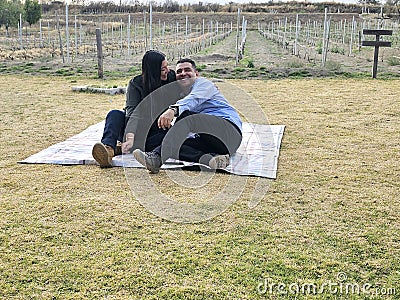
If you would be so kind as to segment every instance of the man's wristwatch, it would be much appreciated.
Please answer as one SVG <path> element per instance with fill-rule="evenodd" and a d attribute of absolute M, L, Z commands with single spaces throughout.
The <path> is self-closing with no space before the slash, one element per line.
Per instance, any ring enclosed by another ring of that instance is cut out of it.
<path fill-rule="evenodd" d="M 169 109 L 172 109 L 174 112 L 174 117 L 178 117 L 179 115 L 179 106 L 177 105 L 171 105 L 170 104 Z"/>

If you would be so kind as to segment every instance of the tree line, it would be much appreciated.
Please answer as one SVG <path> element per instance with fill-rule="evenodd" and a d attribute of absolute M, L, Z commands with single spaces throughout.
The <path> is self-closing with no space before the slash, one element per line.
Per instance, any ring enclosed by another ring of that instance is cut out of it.
<path fill-rule="evenodd" d="M 264 3 L 252 3 L 250 0 L 249 3 L 239 4 L 232 1 L 225 5 L 216 3 L 212 3 L 200 1 L 196 4 L 181 4 L 177 1 L 169 0 L 162 1 L 164 2 L 153 1 L 152 8 L 153 12 L 174 13 L 200 13 L 237 12 L 239 7 L 242 12 L 255 13 L 324 13 L 326 7 L 328 7 L 330 12 L 353 13 L 367 12 L 372 13 L 380 13 L 382 6 L 386 15 L 390 17 L 400 16 L 400 0 L 386 0 L 384 5 L 378 0 L 358 0 L 356 4 L 342 3 L 327 0 L 326 2 L 297 1 L 293 0 L 285 1 L 277 1 L 269 0 Z M 83 14 L 92 14 L 115 13 L 119 12 L 124 13 L 139 13 L 148 10 L 149 5 L 143 3 L 138 0 L 120 0 L 119 5 L 111 1 L 101 3 L 92 1 L 82 0 L 72 0 L 71 5 L 76 6 L 76 10 Z M 60 7 L 64 5 L 64 2 L 58 1 L 54 1 L 44 5 L 44 12 L 52 13 Z"/>
<path fill-rule="evenodd" d="M 26 22 L 30 25 L 37 23 L 40 19 L 42 15 L 42 7 L 37 0 L 25 0 L 24 4 L 20 3 L 22 2 L 14 1 L 0 0 L 0 27 L 4 26 L 6 28 L 6 32 L 8 32 L 9 27 L 18 27 L 18 24 L 22 21 Z"/>

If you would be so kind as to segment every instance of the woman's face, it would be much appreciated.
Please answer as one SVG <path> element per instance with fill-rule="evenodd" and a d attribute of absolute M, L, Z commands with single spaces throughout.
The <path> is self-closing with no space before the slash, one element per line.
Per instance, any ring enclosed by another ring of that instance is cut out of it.
<path fill-rule="evenodd" d="M 161 66 L 161 80 L 163 80 L 163 81 L 167 80 L 167 75 L 169 71 L 168 65 L 168 61 L 167 60 L 163 60 Z"/>

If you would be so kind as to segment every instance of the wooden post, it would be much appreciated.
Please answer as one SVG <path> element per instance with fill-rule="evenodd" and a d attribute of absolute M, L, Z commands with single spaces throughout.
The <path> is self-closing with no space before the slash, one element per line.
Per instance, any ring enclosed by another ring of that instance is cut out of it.
<path fill-rule="evenodd" d="M 286 38 L 287 34 L 287 17 L 285 17 L 284 27 L 283 42 L 283 48 L 286 49 L 287 47 L 287 36 Z"/>
<path fill-rule="evenodd" d="M 131 44 L 131 40 L 130 36 L 131 32 L 131 16 L 129 13 L 128 17 L 127 34 L 127 54 L 129 58 L 131 54 L 131 47 L 130 49 Z"/>
<path fill-rule="evenodd" d="M 22 32 L 23 28 L 22 19 L 22 14 L 20 14 L 19 27 L 18 35 L 19 34 L 20 50 L 24 49 L 23 48 L 22 39 Z"/>
<path fill-rule="evenodd" d="M 327 31 L 327 8 L 325 8 L 324 18 L 323 25 L 323 33 L 322 50 L 322 62 L 321 60 L 322 67 L 325 67 L 326 59 L 326 54 L 327 52 L 325 48 L 326 47 Z"/>
<path fill-rule="evenodd" d="M 184 57 L 188 56 L 187 55 L 187 51 L 188 37 L 188 17 L 186 14 L 185 19 L 185 34 L 184 41 L 185 39 L 184 46 Z"/>
<path fill-rule="evenodd" d="M 383 41 L 380 40 L 380 36 L 383 35 L 392 35 L 393 30 L 383 30 L 367 29 L 363 29 L 363 34 L 366 35 L 375 35 L 377 40 L 373 41 L 362 41 L 362 46 L 373 46 L 375 47 L 374 52 L 374 59 L 372 73 L 372 78 L 376 78 L 377 72 L 378 59 L 379 47 L 391 47 L 391 42 Z"/>
<path fill-rule="evenodd" d="M 299 33 L 300 29 L 299 22 L 299 16 L 300 15 L 296 14 L 296 25 L 295 23 L 296 28 L 294 44 L 294 49 L 293 51 L 295 56 L 298 56 L 299 54 L 298 46 L 299 40 Z"/>
<path fill-rule="evenodd" d="M 75 40 L 75 60 L 78 56 L 78 42 L 77 25 L 77 17 L 75 14 L 74 19 L 74 30 L 75 38 L 74 36 Z"/>
<path fill-rule="evenodd" d="M 204 50 L 205 48 L 205 38 L 206 40 L 205 33 L 205 21 L 203 17 L 202 22 L 202 45 L 201 49 Z"/>
<path fill-rule="evenodd" d="M 39 27 L 40 31 L 39 38 L 39 47 L 42 48 L 43 48 L 43 42 L 42 27 L 42 19 L 40 19 L 39 22 Z"/>
<path fill-rule="evenodd" d="M 146 10 L 143 10 L 143 33 L 144 47 L 146 52 L 148 50 L 147 39 L 147 25 L 146 14 Z"/>
<path fill-rule="evenodd" d="M 120 55 L 124 54 L 123 53 L 123 21 L 121 18 L 120 23 Z"/>
<path fill-rule="evenodd" d="M 101 32 L 100 28 L 96 28 L 96 35 L 97 49 L 98 67 L 98 78 L 103 79 L 103 58 L 102 47 Z"/>
<path fill-rule="evenodd" d="M 352 54 L 353 43 L 353 39 L 355 32 L 356 28 L 356 24 L 355 17 L 353 16 L 351 28 L 350 38 L 349 49 L 349 56 L 353 55 Z"/>
<path fill-rule="evenodd" d="M 66 45 L 67 59 L 67 63 L 70 63 L 70 59 L 69 40 L 69 28 L 68 17 L 69 19 L 68 12 L 68 4 L 66 4 L 66 14 L 65 18 L 66 25 L 65 23 L 66 37 Z"/>
<path fill-rule="evenodd" d="M 60 55 L 61 53 L 63 63 L 65 63 L 64 55 L 63 50 L 62 40 L 61 36 L 59 20 L 59 16 L 57 12 L 56 17 L 57 15 L 57 27 L 59 40 L 60 50 Z"/>
<path fill-rule="evenodd" d="M 152 29 L 152 1 L 150 1 L 149 4 L 149 49 L 153 49 L 153 38 L 152 34 L 153 36 Z"/>

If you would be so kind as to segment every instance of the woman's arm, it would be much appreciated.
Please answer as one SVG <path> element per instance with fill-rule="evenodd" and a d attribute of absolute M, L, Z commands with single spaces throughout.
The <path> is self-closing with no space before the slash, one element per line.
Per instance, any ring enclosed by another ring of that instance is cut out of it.
<path fill-rule="evenodd" d="M 125 130 L 125 140 L 122 144 L 122 153 L 128 153 L 133 146 L 135 133 L 138 125 L 138 120 L 139 116 L 135 110 L 139 104 L 142 100 L 143 96 L 143 89 L 141 84 L 142 76 L 137 76 L 130 80 L 128 84 L 126 96 L 125 117 L 125 121 L 126 125 Z"/>
<path fill-rule="evenodd" d="M 126 104 L 125 109 L 126 117 L 130 117 L 139 103 L 140 103 L 143 98 L 143 89 L 141 81 L 142 81 L 142 76 L 136 76 L 136 77 L 130 80 L 128 84 L 126 96 Z"/>

